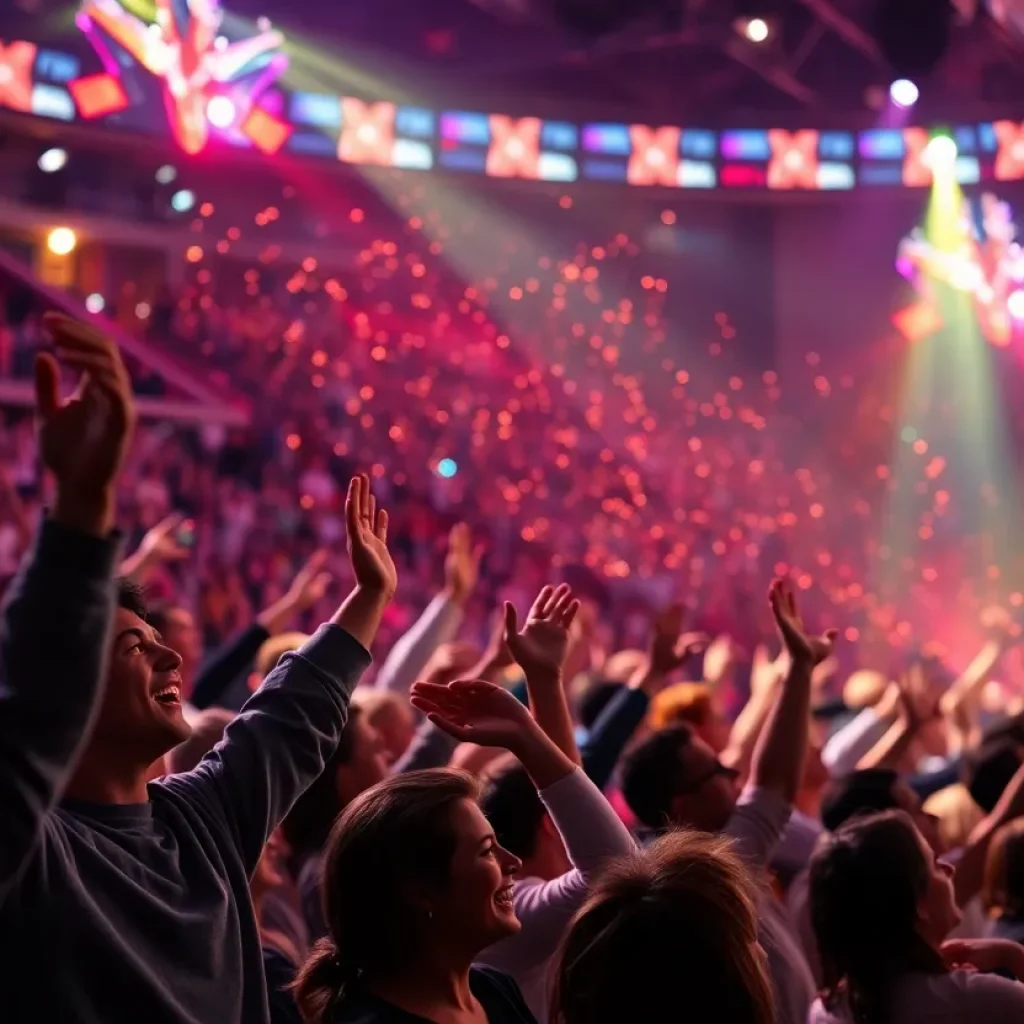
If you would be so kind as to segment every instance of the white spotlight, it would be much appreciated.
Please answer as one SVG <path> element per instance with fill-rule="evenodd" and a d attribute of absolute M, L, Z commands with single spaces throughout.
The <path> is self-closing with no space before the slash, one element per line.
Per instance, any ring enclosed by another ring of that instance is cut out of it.
<path fill-rule="evenodd" d="M 195 195 L 191 190 L 183 189 L 174 193 L 171 198 L 170 203 L 172 209 L 180 213 L 188 212 L 195 204 Z"/>
<path fill-rule="evenodd" d="M 155 176 L 157 182 L 162 185 L 167 185 L 173 182 L 177 176 L 177 172 L 176 167 L 169 165 L 163 165 L 157 169 Z"/>
<path fill-rule="evenodd" d="M 1024 320 L 1024 290 L 1018 290 L 1013 292 L 1008 296 L 1007 303 L 1008 311 L 1013 318 L 1017 320 Z"/>
<path fill-rule="evenodd" d="M 207 105 L 206 112 L 207 118 L 213 127 L 223 130 L 230 128 L 236 119 L 236 107 L 229 97 L 222 95 L 212 96 Z"/>
<path fill-rule="evenodd" d="M 908 79 L 902 78 L 894 81 L 890 87 L 890 98 L 894 105 L 901 108 L 908 108 L 914 105 L 919 97 L 919 90 L 915 83 Z"/>
<path fill-rule="evenodd" d="M 53 173 L 59 171 L 66 165 L 68 157 L 66 151 L 62 148 L 51 148 L 42 153 L 38 159 L 37 164 L 40 170 L 46 173 Z"/>
<path fill-rule="evenodd" d="M 103 311 L 105 307 L 105 301 L 102 295 L 98 293 L 91 293 L 85 300 L 85 306 L 88 312 L 92 314 L 97 314 Z"/>
<path fill-rule="evenodd" d="M 755 17 L 748 20 L 744 28 L 744 34 L 749 41 L 756 43 L 761 43 L 767 40 L 770 33 L 770 29 L 768 23 L 764 19 Z"/>
<path fill-rule="evenodd" d="M 927 164 L 933 171 L 948 170 L 954 166 L 957 158 L 957 147 L 955 141 L 949 135 L 936 135 L 928 143 L 925 149 L 924 157 Z"/>

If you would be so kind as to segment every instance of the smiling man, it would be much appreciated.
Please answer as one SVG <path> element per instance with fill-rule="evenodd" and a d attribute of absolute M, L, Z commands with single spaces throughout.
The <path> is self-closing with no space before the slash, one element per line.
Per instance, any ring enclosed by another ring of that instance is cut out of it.
<path fill-rule="evenodd" d="M 47 318 L 61 364 L 84 375 L 74 398 L 62 404 L 58 396 L 58 364 L 51 355 L 41 356 L 36 370 L 41 453 L 56 482 L 56 499 L 0 617 L 0 949 L 0 1015 L 5 1022 L 193 1024 L 266 1024 L 269 1018 L 258 931 L 248 883 L 271 832 L 332 755 L 345 723 L 351 690 L 371 660 L 367 652 L 397 581 L 386 545 L 387 515 L 378 513 L 365 476 L 352 480 L 346 509 L 355 588 L 330 621 L 278 665 L 227 729 L 224 740 L 193 771 L 146 783 L 152 763 L 190 734 L 181 710 L 180 656 L 163 643 L 148 621 L 138 591 L 113 580 L 121 544 L 113 529 L 114 488 L 135 419 L 127 375 L 114 344 L 91 328 L 57 316 Z"/>

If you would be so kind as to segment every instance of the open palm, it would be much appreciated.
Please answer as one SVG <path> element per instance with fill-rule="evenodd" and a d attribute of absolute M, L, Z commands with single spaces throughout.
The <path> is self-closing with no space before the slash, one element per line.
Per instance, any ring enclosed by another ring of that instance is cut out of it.
<path fill-rule="evenodd" d="M 505 603 L 505 640 L 512 655 L 528 676 L 532 674 L 557 674 L 561 671 L 568 649 L 570 628 L 580 608 L 580 602 L 576 600 L 570 587 L 563 584 L 556 588 L 546 586 L 541 590 L 530 611 L 523 629 L 519 631 L 517 611 L 511 603 Z"/>
<path fill-rule="evenodd" d="M 777 579 L 772 582 L 769 593 L 770 606 L 782 641 L 792 659 L 818 665 L 831 655 L 837 634 L 836 630 L 828 630 L 820 636 L 814 637 L 809 635 L 803 623 L 791 585 L 785 580 Z"/>
<path fill-rule="evenodd" d="M 345 508 L 348 533 L 348 545 L 353 571 L 359 586 L 393 595 L 397 585 L 397 571 L 387 547 L 388 513 L 377 509 L 376 500 L 372 493 L 368 476 L 362 474 L 353 478 L 350 482 Z"/>
<path fill-rule="evenodd" d="M 458 680 L 446 686 L 432 683 L 418 682 L 413 685 L 410 694 L 411 703 L 439 727 L 460 741 L 509 749 L 522 739 L 524 730 L 537 728 L 526 707 L 513 695 L 501 687 L 482 680 Z"/>

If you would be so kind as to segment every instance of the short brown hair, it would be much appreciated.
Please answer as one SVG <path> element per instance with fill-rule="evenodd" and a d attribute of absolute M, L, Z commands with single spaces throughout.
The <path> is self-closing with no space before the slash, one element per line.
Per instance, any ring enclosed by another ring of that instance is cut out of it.
<path fill-rule="evenodd" d="M 665 835 L 643 851 L 622 859 L 608 868 L 569 927 L 554 965 L 551 1024 L 615 1024 L 627 1020 L 652 1022 L 676 1017 L 683 997 L 686 1020 L 746 1024 L 772 1024 L 774 1017 L 773 993 L 763 953 L 758 949 L 754 881 L 726 838 L 679 829 Z"/>

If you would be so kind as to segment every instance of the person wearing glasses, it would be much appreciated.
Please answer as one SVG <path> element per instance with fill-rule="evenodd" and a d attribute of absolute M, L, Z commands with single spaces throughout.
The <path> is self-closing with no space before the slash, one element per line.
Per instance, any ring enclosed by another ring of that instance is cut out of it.
<path fill-rule="evenodd" d="M 789 657 L 789 666 L 754 751 L 747 785 L 740 791 L 737 772 L 720 761 L 714 750 L 687 726 L 679 724 L 655 733 L 634 749 L 623 764 L 622 792 L 632 812 L 651 835 L 678 826 L 727 836 L 761 885 L 757 908 L 759 941 L 766 951 L 773 985 L 779 1024 L 804 1024 L 815 996 L 815 982 L 798 937 L 784 909 L 769 889 L 767 865 L 789 821 L 801 781 L 808 748 L 812 671 L 831 654 L 835 631 L 819 637 L 809 636 L 802 623 L 792 590 L 785 581 L 775 580 L 768 597 L 779 632 Z"/>

